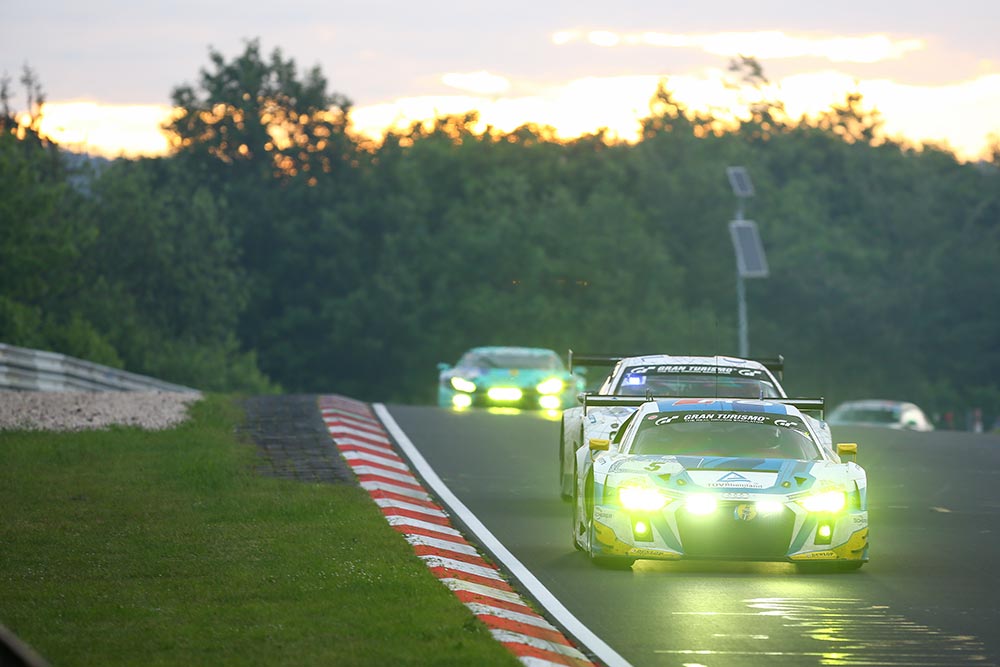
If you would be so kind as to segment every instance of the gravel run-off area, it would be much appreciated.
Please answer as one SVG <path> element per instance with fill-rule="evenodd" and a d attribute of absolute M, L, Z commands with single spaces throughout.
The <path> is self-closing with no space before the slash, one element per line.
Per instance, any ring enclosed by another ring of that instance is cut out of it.
<path fill-rule="evenodd" d="M 148 392 L 64 392 L 0 391 L 0 430 L 27 430 L 74 431 L 105 428 L 114 425 L 134 426 L 151 430 L 159 430 L 173 427 L 188 418 L 188 406 L 202 397 L 200 393 Z"/>

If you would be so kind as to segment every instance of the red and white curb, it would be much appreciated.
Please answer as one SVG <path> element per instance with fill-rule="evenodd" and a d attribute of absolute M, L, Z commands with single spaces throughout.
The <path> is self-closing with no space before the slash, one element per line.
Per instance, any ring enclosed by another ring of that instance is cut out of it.
<path fill-rule="evenodd" d="M 452 525 L 447 511 L 435 502 L 404 460 L 394 451 L 386 426 L 404 449 L 412 445 L 382 405 L 376 405 L 377 417 L 367 403 L 340 396 L 323 396 L 318 399 L 321 415 L 335 444 L 354 471 L 360 485 L 367 490 L 393 528 L 401 533 L 432 572 L 489 628 L 492 635 L 529 667 L 569 666 L 576 667 L 594 667 L 594 663 L 572 645 L 562 632 L 533 610 L 506 581 L 498 568 L 484 559 L 476 547 L 467 541 Z M 628 666 L 625 661 L 596 637 L 585 643 L 600 658 L 611 667 Z M 450 507 L 468 511 L 447 489 L 436 488 L 440 481 L 428 468 L 420 473 Z M 555 600 L 557 619 L 570 629 L 579 622 Z M 528 586 L 551 614 L 554 607 L 543 598 L 551 595 L 538 583 L 542 596 Z M 482 540 L 484 536 L 475 528 L 478 520 L 462 513 L 463 522 Z M 415 450 L 405 452 L 418 468 L 427 465 Z M 494 554 L 505 560 L 495 547 L 484 540 Z M 569 623 L 560 617 L 558 609 L 565 613 Z M 526 576 L 522 573 L 518 577 L 523 583 Z M 496 539 L 483 528 L 489 539 Z M 592 634 L 580 624 L 585 634 Z"/>

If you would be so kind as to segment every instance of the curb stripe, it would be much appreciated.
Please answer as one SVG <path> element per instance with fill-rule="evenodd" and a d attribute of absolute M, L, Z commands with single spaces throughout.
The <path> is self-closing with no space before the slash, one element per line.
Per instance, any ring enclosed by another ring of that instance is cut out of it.
<path fill-rule="evenodd" d="M 558 644 L 568 645 L 568 640 L 557 630 L 550 630 L 504 618 L 494 615 L 482 614 L 476 616 L 482 621 L 492 628 L 502 629 L 524 634 L 529 634 L 537 638 Z"/>
<path fill-rule="evenodd" d="M 414 527 L 433 532 L 436 536 L 437 534 L 452 535 L 458 537 L 462 537 L 460 532 L 448 526 L 434 524 L 410 517 L 396 515 L 386 516 L 388 522 L 394 526 L 401 526 Z"/>
<path fill-rule="evenodd" d="M 509 644 L 520 644 L 542 650 L 548 652 L 554 652 L 566 657 L 573 658 L 580 660 L 586 660 L 586 656 L 577 649 L 571 646 L 566 646 L 540 641 L 533 636 L 513 632 L 506 630 L 492 629 L 491 634 L 501 642 Z"/>
<path fill-rule="evenodd" d="M 380 404 L 373 413 L 367 404 L 344 397 L 324 396 L 317 401 L 321 416 L 334 443 L 357 478 L 359 485 L 367 491 L 385 517 L 388 524 L 409 542 L 414 553 L 456 596 L 525 667 L 595 667 L 594 663 L 572 645 L 562 632 L 534 610 L 507 582 L 498 568 L 484 558 L 477 547 L 466 540 L 451 523 L 450 510 L 431 497 L 408 463 L 395 449 L 383 424 L 390 423 L 390 430 L 399 428 Z M 425 464 L 402 433 L 410 448 L 403 447 L 412 462 Z M 621 660 L 611 667 L 628 666 Z"/>
<path fill-rule="evenodd" d="M 454 550 L 450 549 L 440 549 L 435 547 L 418 544 L 414 544 L 413 547 L 416 554 L 421 557 L 435 556 L 441 558 L 446 558 L 481 567 L 490 567 L 489 563 L 484 560 L 478 553 L 472 555 Z"/>
<path fill-rule="evenodd" d="M 424 500 L 410 496 L 406 496 L 389 491 L 377 489 L 373 489 L 369 492 L 372 498 L 378 500 L 383 499 L 401 502 L 409 505 L 418 506 L 440 511 L 445 511 L 431 500 Z"/>
<path fill-rule="evenodd" d="M 447 517 L 447 514 L 441 509 L 431 506 L 419 505 L 395 499 L 372 496 L 376 504 L 383 508 L 391 507 L 398 509 L 404 509 L 413 512 L 421 513 L 428 516 Z"/>
<path fill-rule="evenodd" d="M 390 521 L 390 526 L 405 535 L 413 535 L 424 536 L 440 540 L 445 540 L 459 544 L 468 545 L 469 543 L 460 535 L 450 535 L 442 533 L 438 531 L 433 531 L 410 525 L 400 524 L 393 525 Z"/>
<path fill-rule="evenodd" d="M 497 575 L 490 577 L 479 576 L 462 571 L 441 567 L 430 566 L 431 571 L 439 578 L 455 578 L 464 580 L 482 585 L 500 587 L 513 592 L 513 589 Z"/>
<path fill-rule="evenodd" d="M 320 409 L 321 415 L 324 419 L 336 416 L 345 417 L 356 420 L 363 423 L 378 424 L 378 420 L 373 416 L 369 416 L 358 413 L 354 413 L 337 408 L 329 407 Z"/>
<path fill-rule="evenodd" d="M 465 562 L 457 559 L 431 554 L 417 555 L 427 563 L 430 568 L 439 567 L 474 575 L 474 576 L 503 580 L 497 569 L 488 565 L 479 565 Z"/>
<path fill-rule="evenodd" d="M 337 437 L 337 444 L 339 448 L 345 445 L 353 445 L 356 447 L 364 447 L 375 452 L 381 452 L 385 454 L 395 454 L 390 444 L 383 442 L 370 442 L 350 435 L 346 435 L 341 437 Z M 332 437 L 333 432 L 329 433 Z"/>
<path fill-rule="evenodd" d="M 403 488 L 415 491 L 423 491 L 423 488 L 417 482 L 415 478 L 401 475 L 398 475 L 364 466 L 358 466 L 353 469 L 360 481 L 387 483 Z"/>
<path fill-rule="evenodd" d="M 404 463 L 399 463 L 389 460 L 383 459 L 367 453 L 359 455 L 355 452 L 343 452 L 344 458 L 348 460 L 354 466 L 365 465 L 401 475 L 401 471 L 409 471 Z"/>
<path fill-rule="evenodd" d="M 450 520 L 445 516 L 432 516 L 422 512 L 418 512 L 392 507 L 382 507 L 381 510 L 385 516 L 412 518 L 446 527 L 450 525 Z"/>
<path fill-rule="evenodd" d="M 351 429 L 343 427 L 328 429 L 334 438 L 353 438 L 370 444 L 379 445 L 387 448 L 391 448 L 391 442 L 386 438 L 376 436 L 368 432 L 355 429 Z"/>
<path fill-rule="evenodd" d="M 477 616 L 489 616 L 516 623 L 533 626 L 548 631 L 558 632 L 558 630 L 542 617 L 534 613 L 526 614 L 491 606 L 483 605 L 479 603 L 471 603 L 467 605 Z M 569 645 L 568 640 L 563 639 L 565 645 Z"/>
<path fill-rule="evenodd" d="M 343 444 L 338 448 L 344 453 L 346 459 L 348 454 L 366 455 L 376 457 L 388 461 L 398 462 L 406 465 L 404 461 L 387 448 L 366 445 L 348 444 Z"/>
<path fill-rule="evenodd" d="M 370 492 L 378 491 L 395 495 L 400 495 L 426 502 L 431 502 L 428 494 L 422 491 L 402 487 L 395 484 L 391 484 L 375 481 L 371 481 L 359 480 L 360 486 Z"/>
<path fill-rule="evenodd" d="M 459 591 L 465 591 L 484 596 L 488 596 L 497 600 L 523 604 L 525 603 L 520 596 L 516 593 L 502 591 L 490 586 L 483 586 L 470 582 L 458 579 L 443 579 L 441 582 L 457 593 Z"/>
<path fill-rule="evenodd" d="M 384 437 L 384 432 L 377 426 L 364 423 L 354 420 L 347 420 L 340 418 L 332 418 L 325 421 L 330 431 L 344 431 L 348 433 L 354 433 L 376 439 Z"/>
<path fill-rule="evenodd" d="M 480 594 L 464 590 L 453 591 L 458 598 L 468 605 L 471 603 L 512 611 L 524 614 L 529 613 L 535 613 L 530 608 L 526 606 L 521 602 L 510 602 L 493 598 Z"/>
<path fill-rule="evenodd" d="M 478 555 L 477 549 L 473 546 L 467 543 L 463 544 L 421 535 L 408 534 L 404 536 L 410 544 L 416 546 L 433 547 L 441 550 L 470 555 Z M 476 595 L 475 593 L 469 592 L 469 594 Z"/>
<path fill-rule="evenodd" d="M 569 666 L 573 667 L 593 664 L 585 658 L 581 659 L 563 655 L 558 653 L 523 644 L 512 644 L 501 642 L 516 654 L 524 665 L 554 667 Z M 530 662 L 524 658 L 531 658 Z"/>

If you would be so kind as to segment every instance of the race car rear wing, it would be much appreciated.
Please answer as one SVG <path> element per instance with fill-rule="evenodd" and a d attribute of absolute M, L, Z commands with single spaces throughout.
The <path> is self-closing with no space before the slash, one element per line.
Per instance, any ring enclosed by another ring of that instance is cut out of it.
<path fill-rule="evenodd" d="M 613 366 L 624 358 L 644 355 L 615 355 L 574 353 L 573 349 L 568 349 L 567 366 L 570 370 L 577 366 Z M 783 380 L 784 358 L 781 354 L 773 357 L 750 358 L 750 360 L 758 362 L 777 376 L 779 380 Z"/>
<path fill-rule="evenodd" d="M 618 363 L 625 355 L 587 354 L 574 354 L 573 350 L 569 348 L 567 358 L 567 367 L 572 370 L 576 366 L 612 366 Z"/>
<path fill-rule="evenodd" d="M 582 396 L 583 404 L 583 414 L 586 415 L 589 407 L 638 407 L 649 401 L 677 399 L 677 396 L 607 396 L 588 394 Z M 825 398 L 767 398 L 762 400 L 773 403 L 779 403 L 795 407 L 801 411 L 822 420 L 825 418 Z M 705 398 L 708 400 L 727 400 L 725 399 Z"/>

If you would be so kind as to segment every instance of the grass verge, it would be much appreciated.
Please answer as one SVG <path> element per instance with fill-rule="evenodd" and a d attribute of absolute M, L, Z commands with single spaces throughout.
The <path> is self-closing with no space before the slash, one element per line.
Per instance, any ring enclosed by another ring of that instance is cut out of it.
<path fill-rule="evenodd" d="M 211 396 L 193 407 L 193 419 L 174 429 L 157 433 L 125 428 L 76 433 L 0 432 L 0 621 L 55 665 L 520 665 L 425 567 L 401 536 L 389 527 L 368 494 L 355 485 L 310 484 L 266 478 L 253 474 L 255 445 L 238 441 L 234 430 L 242 415 L 231 397 Z"/>

